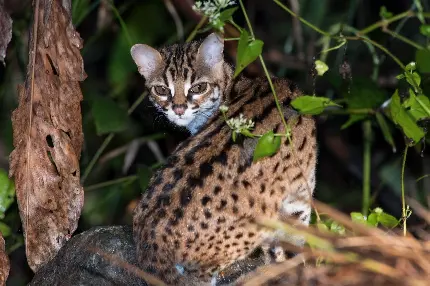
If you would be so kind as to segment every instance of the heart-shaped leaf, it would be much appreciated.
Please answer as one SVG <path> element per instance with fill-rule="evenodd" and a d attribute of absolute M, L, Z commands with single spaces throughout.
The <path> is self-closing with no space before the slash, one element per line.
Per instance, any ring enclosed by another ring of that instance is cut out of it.
<path fill-rule="evenodd" d="M 329 106 L 337 106 L 341 107 L 341 106 L 335 103 L 328 98 L 322 97 L 311 96 L 305 95 L 306 96 L 301 96 L 293 100 L 291 103 L 292 106 L 303 114 L 309 114 L 313 115 L 320 114 L 324 109 L 325 108 Z"/>
<path fill-rule="evenodd" d="M 399 124 L 403 131 L 406 136 L 411 139 L 416 143 L 425 135 L 422 129 L 416 124 L 414 120 L 407 112 L 400 102 L 400 98 L 397 89 L 391 99 L 390 105 L 390 109 L 392 120 L 397 124 Z"/>
<path fill-rule="evenodd" d="M 393 228 L 397 226 L 399 223 L 399 221 L 393 216 L 384 212 L 383 212 L 378 215 L 378 222 L 385 227 L 389 228 Z"/>
<path fill-rule="evenodd" d="M 254 151 L 253 161 L 256 161 L 262 158 L 273 155 L 274 154 L 279 150 L 281 143 L 281 139 L 279 136 L 275 136 L 273 132 L 274 131 L 270 131 L 266 133 L 258 140 L 256 147 Z"/>
<path fill-rule="evenodd" d="M 234 78 L 241 73 L 240 72 L 256 59 L 261 54 L 264 43 L 260 40 L 255 40 L 249 41 L 249 35 L 246 30 L 242 30 L 238 45 L 236 60 L 236 69 L 234 74 Z"/>

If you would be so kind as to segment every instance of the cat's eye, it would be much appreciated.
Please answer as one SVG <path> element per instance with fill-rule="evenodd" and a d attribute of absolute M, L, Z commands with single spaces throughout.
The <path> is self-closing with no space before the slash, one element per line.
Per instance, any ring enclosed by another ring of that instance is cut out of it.
<path fill-rule="evenodd" d="M 163 86 L 155 86 L 154 88 L 153 86 L 153 91 L 156 95 L 161 96 L 168 96 L 170 94 L 170 90 L 167 88 Z"/>
<path fill-rule="evenodd" d="M 208 84 L 206 83 L 201 83 L 197 84 L 193 86 L 189 89 L 189 92 L 193 94 L 200 94 L 206 92 L 207 88 L 208 88 Z"/>

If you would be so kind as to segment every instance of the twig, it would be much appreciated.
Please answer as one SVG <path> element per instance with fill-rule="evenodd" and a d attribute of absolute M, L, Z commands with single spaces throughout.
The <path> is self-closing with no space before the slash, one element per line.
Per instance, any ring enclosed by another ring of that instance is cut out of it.
<path fill-rule="evenodd" d="M 407 224 L 406 222 L 407 218 L 406 209 L 405 194 L 404 179 L 404 175 L 406 162 L 408 147 L 410 147 L 406 144 L 404 153 L 403 158 L 401 174 L 401 193 L 402 205 L 402 209 L 403 229 L 403 235 L 406 236 L 407 232 Z"/>
<path fill-rule="evenodd" d="M 175 27 L 176 26 L 178 40 L 183 41 L 184 37 L 184 29 L 183 24 L 176 10 L 174 5 L 172 4 L 171 0 L 164 0 L 165 5 L 168 11 L 171 15 L 175 23 Z"/>

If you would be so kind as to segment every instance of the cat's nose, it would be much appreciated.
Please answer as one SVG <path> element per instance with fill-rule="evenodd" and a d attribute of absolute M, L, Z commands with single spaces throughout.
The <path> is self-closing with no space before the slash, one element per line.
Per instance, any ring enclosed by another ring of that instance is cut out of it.
<path fill-rule="evenodd" d="M 183 115 L 184 114 L 186 109 L 186 105 L 174 105 L 176 106 L 172 106 L 174 107 L 172 108 L 175 114 L 181 116 L 179 115 Z"/>

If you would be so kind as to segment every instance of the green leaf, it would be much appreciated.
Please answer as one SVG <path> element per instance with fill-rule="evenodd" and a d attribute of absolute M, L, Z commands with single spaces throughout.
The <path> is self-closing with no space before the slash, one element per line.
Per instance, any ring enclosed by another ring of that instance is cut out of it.
<path fill-rule="evenodd" d="M 12 232 L 10 227 L 6 224 L 2 222 L 0 222 L 0 230 L 1 234 L 4 238 L 10 235 L 11 235 Z"/>
<path fill-rule="evenodd" d="M 321 76 L 323 76 L 325 72 L 326 72 L 330 69 L 329 68 L 326 63 L 320 60 L 316 60 L 315 63 L 315 70 L 316 70 L 318 75 Z"/>
<path fill-rule="evenodd" d="M 416 121 L 429 117 L 429 115 L 425 109 L 430 110 L 430 102 L 429 98 L 424 95 L 422 95 L 416 96 L 414 92 L 411 90 L 409 90 L 409 94 L 410 94 L 409 98 L 403 103 L 403 105 L 406 109 L 409 115 L 411 115 L 415 120 Z"/>
<path fill-rule="evenodd" d="M 234 75 L 235 78 L 242 70 L 256 59 L 261 54 L 264 43 L 260 40 L 256 40 L 248 41 L 249 37 L 247 30 L 242 30 L 238 45 L 236 60 L 236 69 Z"/>
<path fill-rule="evenodd" d="M 390 109 L 392 120 L 397 124 L 399 124 L 403 131 L 406 136 L 411 139 L 416 143 L 424 136 L 424 132 L 415 122 L 409 115 L 401 104 L 400 102 L 400 98 L 398 94 L 398 90 L 396 90 L 391 99 L 390 105 Z"/>
<path fill-rule="evenodd" d="M 417 11 L 418 9 L 417 17 L 420 21 L 420 22 L 424 24 L 425 22 L 425 18 L 423 14 L 423 8 L 421 2 L 421 0 L 414 0 L 414 6 L 415 4 Z"/>
<path fill-rule="evenodd" d="M 152 171 L 148 166 L 144 165 L 139 165 L 138 168 L 137 172 L 139 184 L 141 191 L 144 192 L 146 191 L 150 180 L 152 175 Z"/>
<path fill-rule="evenodd" d="M 251 133 L 248 129 L 241 129 L 240 132 L 241 134 L 247 137 L 254 138 L 255 136 L 255 135 Z"/>
<path fill-rule="evenodd" d="M 118 132 L 123 131 L 126 127 L 128 120 L 128 115 L 126 111 L 118 106 L 112 99 L 105 97 L 97 97 L 92 103 L 92 114 L 94 118 L 97 134 L 100 135 L 112 132 Z"/>
<path fill-rule="evenodd" d="M 273 132 L 274 131 L 269 131 L 260 137 L 257 143 L 256 147 L 254 151 L 253 161 L 256 161 L 260 159 L 265 157 L 274 155 L 279 149 L 281 144 L 281 139 L 279 136 L 275 136 Z"/>
<path fill-rule="evenodd" d="M 393 228 L 397 226 L 399 223 L 399 221 L 393 216 L 384 212 L 383 212 L 379 214 L 378 218 L 378 222 L 385 227 L 389 228 Z"/>
<path fill-rule="evenodd" d="M 428 37 L 430 37 L 430 25 L 426 24 L 424 24 L 420 26 L 420 33 L 425 36 Z"/>
<path fill-rule="evenodd" d="M 410 63 L 406 65 L 405 70 L 406 68 L 406 71 L 410 72 L 415 71 L 416 67 L 416 62 L 410 62 Z"/>
<path fill-rule="evenodd" d="M 324 108 L 331 106 L 337 106 L 341 107 L 341 106 L 335 103 L 328 98 L 324 97 L 320 97 L 304 95 L 297 98 L 292 101 L 291 104 L 292 106 L 303 114 L 310 114 L 314 115 L 319 114 L 323 112 Z"/>
<path fill-rule="evenodd" d="M 414 73 L 405 73 L 406 77 L 406 81 L 417 90 L 421 83 L 421 79 L 420 75 L 416 72 L 412 72 Z"/>
<path fill-rule="evenodd" d="M 393 152 L 396 152 L 396 147 L 389 127 L 384 117 L 384 115 L 379 112 L 376 113 L 376 118 L 380 128 L 383 134 L 384 138 L 388 144 L 392 147 Z"/>
<path fill-rule="evenodd" d="M 428 49 L 421 49 L 416 51 L 415 59 L 417 63 L 417 67 L 419 72 L 424 73 L 430 73 L 430 50 Z"/>
<path fill-rule="evenodd" d="M 336 222 L 332 222 L 332 224 L 330 226 L 330 231 L 337 234 L 342 235 L 346 234 L 345 233 L 345 228 L 341 225 Z"/>
<path fill-rule="evenodd" d="M 378 214 L 373 212 L 373 213 L 370 214 L 367 219 L 367 225 L 375 227 L 378 225 Z"/>
<path fill-rule="evenodd" d="M 393 13 L 388 11 L 385 6 L 381 6 L 380 11 L 380 13 L 379 14 L 382 19 L 388 19 L 393 17 Z"/>
<path fill-rule="evenodd" d="M 233 142 L 236 142 L 237 136 L 237 135 L 236 131 L 233 131 L 232 134 L 232 138 Z"/>
<path fill-rule="evenodd" d="M 351 212 L 350 214 L 352 221 L 360 223 L 366 223 L 366 218 L 363 216 L 364 215 L 358 212 Z"/>
<path fill-rule="evenodd" d="M 346 122 L 341 126 L 341 130 L 345 129 L 349 127 L 353 124 L 357 122 L 361 121 L 366 118 L 367 118 L 367 115 L 361 114 L 351 114 L 347 122 Z"/>
<path fill-rule="evenodd" d="M 387 94 L 375 83 L 368 78 L 355 78 L 349 91 L 347 91 L 343 94 L 347 98 L 348 108 L 354 109 L 369 108 L 377 108 L 381 106 L 387 99 Z"/>
<path fill-rule="evenodd" d="M 220 21 L 224 22 L 232 19 L 232 16 L 237 9 L 239 8 L 237 7 L 232 7 L 234 8 L 229 8 L 221 12 L 219 17 Z"/>
<path fill-rule="evenodd" d="M 323 223 L 318 223 L 317 226 L 318 230 L 322 232 L 328 232 L 329 230 L 327 226 L 328 225 L 326 225 Z"/>
<path fill-rule="evenodd" d="M 15 186 L 13 181 L 9 179 L 9 178 L 5 170 L 1 169 L 0 170 L 0 219 L 4 218 L 5 213 L 11 204 L 14 202 L 15 198 Z"/>

